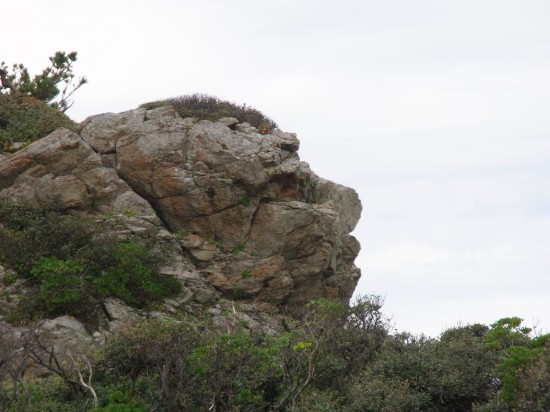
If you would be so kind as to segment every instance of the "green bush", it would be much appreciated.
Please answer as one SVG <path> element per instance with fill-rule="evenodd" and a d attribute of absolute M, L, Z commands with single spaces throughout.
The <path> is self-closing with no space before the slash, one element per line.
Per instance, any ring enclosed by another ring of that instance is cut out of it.
<path fill-rule="evenodd" d="M 289 341 L 285 337 L 275 338 L 263 335 L 256 335 L 244 329 L 239 326 L 235 327 L 227 333 L 212 330 L 203 336 L 207 339 L 196 347 L 189 358 L 193 378 L 202 390 L 196 394 L 200 403 L 205 407 L 209 405 L 210 399 L 221 410 L 265 410 L 269 405 L 273 405 L 280 392 L 277 383 L 281 377 L 281 349 Z"/>
<path fill-rule="evenodd" d="M 85 267 L 79 262 L 72 259 L 63 260 L 53 257 L 42 257 L 35 263 L 31 271 L 31 275 L 35 284 L 39 284 L 38 291 L 34 297 L 36 304 L 43 307 L 48 314 L 53 315 L 62 315 L 68 313 L 75 315 L 83 311 L 87 311 L 89 306 L 85 294 L 86 290 Z"/>
<path fill-rule="evenodd" d="M 3 246 L 0 252 L 0 260 L 27 278 L 31 278 L 30 273 L 35 263 L 42 257 L 54 256 L 64 260 L 79 254 L 85 255 L 91 252 L 95 259 L 104 260 L 104 255 L 98 252 L 96 248 L 102 249 L 105 247 L 112 248 L 114 240 L 107 236 L 102 236 L 101 228 L 93 220 L 62 214 L 56 202 L 41 208 L 33 207 L 24 203 L 18 204 L 6 198 L 0 198 L 0 221 L 3 225 L 0 229 L 0 242 Z"/>
<path fill-rule="evenodd" d="M 45 136 L 59 128 L 65 127 L 72 130 L 76 130 L 77 124 L 64 114 L 53 107 L 36 98 L 22 94 L 17 94 L 13 95 L 7 94 L 0 94 L 0 151 L 4 151 L 9 150 L 11 145 L 16 142 L 26 143 L 30 143 L 40 138 Z"/>
<path fill-rule="evenodd" d="M 63 215 L 54 204 L 44 208 L 34 208 L 27 205 L 16 204 L 6 199 L 0 199 L 0 244 L 4 245 L 0 253 L 0 263 L 12 268 L 26 280 L 33 292 L 28 299 L 22 300 L 18 309 L 13 315 L 12 320 L 21 320 L 68 314 L 89 323 L 95 323 L 101 311 L 101 302 L 107 297 L 116 297 L 135 307 L 143 308 L 166 297 L 179 293 L 181 285 L 174 277 L 160 275 L 158 267 L 162 260 L 145 241 L 134 236 L 129 236 L 125 239 L 117 239 L 110 235 L 105 226 L 89 218 Z"/>
<path fill-rule="evenodd" d="M 27 381 L 24 389 L 21 387 L 17 393 L 14 388 L 3 388 L 0 384 L 0 410 L 4 412 L 80 412 L 88 409 L 83 406 L 87 403 L 79 395 L 73 391 L 58 378 L 52 376 L 38 380 L 31 380 Z"/>
<path fill-rule="evenodd" d="M 101 395 L 104 391 L 105 393 L 104 399 L 101 400 L 100 405 L 96 408 L 89 410 L 89 412 L 145 412 L 149 410 L 146 405 L 145 401 L 137 394 L 133 394 L 131 390 L 125 388 L 124 385 L 116 384 L 111 384 L 104 388 L 106 382 L 101 382 L 102 386 L 99 389 Z M 115 387 L 119 387 L 119 389 L 112 389 Z"/>
<path fill-rule="evenodd" d="M 288 319 L 283 323 L 285 330 L 276 335 L 254 332 L 240 325 L 237 318 L 227 317 L 227 323 L 190 321 L 151 321 L 123 330 L 90 358 L 98 407 L 89 412 L 192 411 L 214 410 L 223 411 L 326 411 L 389 412 L 400 411 L 459 412 L 530 412 L 550 410 L 550 335 L 521 339 L 510 346 L 510 337 L 501 330 L 494 333 L 484 325 L 450 328 L 437 339 L 411 336 L 405 333 L 388 336 L 387 320 L 379 313 L 381 298 L 367 296 L 351 306 L 324 299 L 317 300 L 301 308 L 294 320 Z M 89 410 L 92 402 L 88 394 L 71 388 L 71 382 L 57 379 L 45 381 L 46 385 L 20 384 L 13 369 L 26 353 L 10 358 L 13 349 L 24 347 L 24 339 L 15 340 L 0 335 L 0 397 L 0 410 L 58 411 Z M 62 273 L 70 277 L 82 269 L 76 262 L 53 259 L 41 259 L 32 272 L 34 276 L 52 276 Z M 520 324 L 514 321 L 510 333 L 513 337 Z M 496 335 L 505 345 L 492 345 Z M 502 328 L 503 323 L 496 323 L 492 329 Z M 506 373 L 514 378 L 507 385 Z M 16 383 L 14 391 L 9 385 Z"/>
<path fill-rule="evenodd" d="M 333 392 L 329 390 L 320 390 L 314 387 L 311 387 L 306 389 L 295 404 L 294 409 L 297 412 L 309 412 L 313 411 L 320 412 L 333 412 L 348 411 L 348 409 L 343 406 L 342 400 L 337 392 Z"/>
<path fill-rule="evenodd" d="M 239 242 L 233 246 L 230 250 L 229 253 L 233 255 L 237 254 L 244 251 L 246 247 L 246 246 L 243 242 Z"/>
<path fill-rule="evenodd" d="M 113 253 L 114 265 L 103 273 L 99 273 L 94 280 L 95 292 L 99 292 L 98 296 L 103 298 L 108 297 L 116 297 L 136 307 L 144 308 L 152 302 L 160 300 L 165 297 L 177 294 L 180 290 L 180 284 L 175 278 L 161 275 L 155 270 L 155 257 L 149 253 L 144 245 L 130 242 L 122 242 L 117 244 Z"/>
<path fill-rule="evenodd" d="M 201 324 L 184 321 L 155 321 L 126 330 L 103 349 L 97 359 L 98 379 L 102 380 L 108 376 L 120 385 L 124 382 L 131 388 L 129 399 L 140 397 L 147 402 L 148 410 L 198 410 L 207 410 L 214 404 L 215 410 L 226 411 L 234 410 L 245 411 L 267 410 L 270 405 L 274 405 L 281 394 L 280 385 L 282 348 L 290 344 L 288 337 L 274 337 L 252 333 L 236 324 L 222 331 L 211 324 Z"/>
<path fill-rule="evenodd" d="M 192 94 L 146 103 L 139 106 L 149 110 L 163 106 L 171 105 L 181 117 L 194 117 L 200 120 L 208 120 L 215 121 L 223 117 L 233 117 L 239 120 L 239 122 L 246 122 L 257 128 L 259 132 L 264 134 L 269 133 L 273 130 L 278 128 L 277 124 L 272 120 L 264 115 L 259 111 L 248 106 L 236 104 L 228 101 L 222 100 L 216 97 L 204 94 Z"/>
<path fill-rule="evenodd" d="M 432 410 L 427 408 L 428 402 L 427 394 L 423 394 L 411 389 L 410 385 L 406 380 L 387 378 L 383 376 L 374 374 L 361 374 L 354 383 L 350 385 L 349 393 L 351 393 L 349 404 L 349 411 L 358 412 L 392 412 L 396 411 L 419 412 L 426 410 Z"/>
<path fill-rule="evenodd" d="M 406 334 L 389 337 L 385 342 L 379 354 L 358 374 L 352 378 L 350 397 L 354 406 L 351 410 L 364 411 L 391 411 L 396 410 L 452 412 L 471 411 L 474 405 L 489 401 L 497 393 L 498 389 L 493 371 L 497 362 L 497 357 L 485 344 L 483 334 L 479 334 L 481 328 L 475 327 L 454 328 L 444 333 L 439 340 L 422 337 L 417 338 Z"/>
<path fill-rule="evenodd" d="M 192 377 L 192 369 L 189 359 L 193 352 L 204 340 L 198 328 L 187 322 L 152 321 L 124 331 L 105 347 L 101 349 L 97 357 L 98 379 L 104 382 L 110 382 L 108 386 L 124 393 L 124 402 L 135 403 L 141 399 L 150 406 L 143 410 L 199 410 L 196 406 L 202 389 Z"/>

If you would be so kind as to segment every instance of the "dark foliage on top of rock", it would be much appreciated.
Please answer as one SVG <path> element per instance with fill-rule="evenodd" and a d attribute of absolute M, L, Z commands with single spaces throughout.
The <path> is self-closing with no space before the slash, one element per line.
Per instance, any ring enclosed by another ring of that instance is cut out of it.
<path fill-rule="evenodd" d="M 16 149 L 22 144 L 29 143 L 41 138 L 62 127 L 75 130 L 77 126 L 70 118 L 52 106 L 34 97 L 23 94 L 0 94 L 0 151 L 7 151 Z"/>
<path fill-rule="evenodd" d="M 186 95 L 142 104 L 140 107 L 148 109 L 152 109 L 164 106 L 171 105 L 182 118 L 189 117 L 194 117 L 200 120 L 208 120 L 215 121 L 225 117 L 231 117 L 235 118 L 242 123 L 246 122 L 257 128 L 260 133 L 266 134 L 273 130 L 278 128 L 277 124 L 272 120 L 259 111 L 245 104 L 241 105 L 221 99 L 211 95 L 195 93 L 196 94 Z"/>

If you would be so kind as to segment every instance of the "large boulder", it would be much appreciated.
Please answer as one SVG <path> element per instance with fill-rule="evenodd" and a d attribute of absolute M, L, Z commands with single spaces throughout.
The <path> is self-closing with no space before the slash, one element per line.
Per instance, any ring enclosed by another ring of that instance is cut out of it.
<path fill-rule="evenodd" d="M 240 300 L 247 304 L 300 305 L 314 298 L 326 297 L 349 300 L 361 274 L 354 262 L 360 246 L 351 234 L 361 214 L 361 205 L 355 190 L 319 178 L 298 156 L 299 142 L 295 134 L 275 130 L 270 134 L 261 134 L 250 125 L 228 118 L 213 122 L 179 117 L 170 106 L 150 110 L 142 108 L 118 114 L 102 114 L 90 117 L 82 123 L 79 133 L 61 129 L 13 154 L 0 157 L 0 194 L 44 206 L 55 197 L 69 213 L 106 214 L 119 216 L 129 229 L 167 245 L 166 254 L 171 258 L 162 272 L 178 277 L 184 286 L 181 296 L 168 303 L 172 311 L 190 302 L 213 306 L 220 298 Z"/>

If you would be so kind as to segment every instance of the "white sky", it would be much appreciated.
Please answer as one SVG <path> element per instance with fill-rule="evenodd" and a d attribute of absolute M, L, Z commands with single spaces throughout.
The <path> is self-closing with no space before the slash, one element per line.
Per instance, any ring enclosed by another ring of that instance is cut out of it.
<path fill-rule="evenodd" d="M 27 0 L 2 4 L 0 58 L 10 64 L 23 62 L 35 73 L 48 64 L 47 58 L 58 50 L 79 52 L 75 70 L 91 81 L 75 95 L 76 102 L 68 114 L 78 121 L 93 113 L 126 111 L 150 100 L 201 92 L 253 106 L 274 119 L 283 130 L 297 133 L 302 142 L 300 155 L 319 175 L 357 189 L 364 205 L 363 217 L 355 233 L 363 247 L 357 263 L 364 273 L 356 292 L 386 296 L 385 313 L 392 316 L 396 329 L 435 336 L 458 323 L 491 323 L 504 316 L 522 316 L 527 324 L 550 332 L 550 2 L 546 0 L 295 0 L 213 0 L 97 1 L 91 2 Z"/>

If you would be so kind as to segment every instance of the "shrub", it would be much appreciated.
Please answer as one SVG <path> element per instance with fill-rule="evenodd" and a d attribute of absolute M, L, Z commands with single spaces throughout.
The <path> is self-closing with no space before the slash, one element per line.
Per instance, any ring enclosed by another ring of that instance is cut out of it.
<path fill-rule="evenodd" d="M 75 131 L 77 125 L 70 118 L 53 107 L 34 97 L 22 94 L 8 95 L 0 94 L 0 150 L 9 150 L 12 144 L 16 142 L 29 143 L 47 135 L 59 128 L 64 127 Z"/>
<path fill-rule="evenodd" d="M 315 322 L 305 321 L 310 328 L 316 323 L 315 329 L 319 329 L 319 354 L 316 365 L 316 384 L 322 388 L 330 388 L 336 390 L 344 386 L 344 382 L 347 377 L 354 374 L 372 360 L 380 350 L 388 334 L 389 327 L 388 321 L 381 311 L 383 300 L 378 296 L 361 296 L 351 305 L 345 305 L 334 300 L 320 299 L 308 304 L 305 313 L 305 319 L 311 318 Z"/>
<path fill-rule="evenodd" d="M 365 366 L 364 370 L 352 378 L 350 397 L 354 406 L 351 410 L 372 411 L 390 411 L 397 410 L 454 412 L 471 411 L 473 405 L 489 401 L 497 392 L 493 372 L 497 359 L 493 352 L 486 347 L 483 336 L 479 336 L 477 327 L 453 328 L 443 334 L 439 340 L 422 337 L 417 338 L 406 334 L 394 336 L 387 339 L 378 356 Z"/>
<path fill-rule="evenodd" d="M 99 352 L 97 359 L 98 379 L 105 381 L 112 381 L 111 388 L 117 388 L 119 392 L 125 393 L 124 401 L 129 403 L 141 397 L 151 406 L 145 410 L 167 410 L 196 410 L 197 399 L 202 390 L 192 376 L 192 370 L 189 359 L 194 350 L 204 341 L 199 330 L 191 324 L 186 322 L 153 321 L 124 331 Z"/>
<path fill-rule="evenodd" d="M 236 244 L 231 248 L 229 253 L 232 255 L 234 255 L 244 251 L 246 247 L 246 246 L 243 242 L 239 242 Z"/>
<path fill-rule="evenodd" d="M 56 377 L 43 378 L 38 381 L 27 381 L 24 388 L 15 393 L 4 388 L 4 393 L 0 393 L 0 410 L 4 412 L 19 412 L 23 411 L 36 412 L 80 412 L 87 409 L 83 409 L 87 403 L 80 397 L 78 393 L 73 391 L 59 379 Z"/>
<path fill-rule="evenodd" d="M 389 379 L 383 376 L 372 374 L 361 374 L 351 386 L 350 390 L 351 396 L 349 407 L 349 411 L 365 412 L 390 412 L 397 411 L 418 412 L 430 409 L 422 409 L 427 406 L 426 396 L 421 393 L 411 390 L 410 386 L 406 380 L 394 379 Z"/>
<path fill-rule="evenodd" d="M 26 278 L 28 285 L 34 290 L 28 299 L 22 300 L 13 320 L 31 319 L 44 316 L 72 315 L 88 323 L 97 321 L 96 317 L 101 311 L 101 302 L 108 297 L 116 297 L 135 307 L 143 308 L 154 302 L 176 294 L 180 291 L 180 284 L 174 277 L 161 275 L 157 269 L 162 260 L 145 241 L 129 234 L 125 240 L 110 236 L 104 226 L 89 218 L 64 215 L 53 205 L 43 208 L 34 208 L 27 205 L 16 204 L 6 199 L 0 199 L 0 244 L 4 245 L 0 253 L 0 262 L 16 270 L 19 276 Z"/>
<path fill-rule="evenodd" d="M 198 387 L 203 389 L 195 395 L 204 409 L 212 404 L 219 410 L 266 410 L 268 405 L 272 404 L 279 392 L 276 382 L 280 376 L 281 346 L 286 340 L 260 335 L 255 335 L 237 326 L 226 333 L 222 333 L 212 330 L 203 337 L 207 338 L 196 347 L 189 359 L 192 370 L 192 376 Z"/>
<path fill-rule="evenodd" d="M 177 294 L 180 290 L 180 284 L 175 278 L 161 275 L 156 271 L 153 256 L 149 253 L 144 245 L 130 242 L 122 242 L 117 244 L 113 253 L 114 261 L 113 266 L 103 273 L 99 273 L 94 281 L 95 291 L 99 297 L 117 297 L 129 304 L 142 308 L 165 297 Z"/>
<path fill-rule="evenodd" d="M 342 401 L 339 397 L 339 393 L 328 390 L 323 391 L 314 387 L 310 387 L 304 391 L 296 403 L 294 409 L 297 412 L 308 412 L 312 411 L 321 412 L 333 412 L 346 411 L 349 410 L 342 407 Z"/>
<path fill-rule="evenodd" d="M 216 97 L 204 94 L 192 94 L 146 103 L 139 106 L 149 110 L 163 106 L 171 105 L 181 117 L 194 117 L 200 120 L 209 120 L 214 121 L 224 117 L 233 117 L 242 122 L 246 122 L 257 128 L 259 132 L 264 134 L 269 133 L 273 130 L 278 128 L 277 124 L 272 120 L 257 110 L 245 105 L 241 105 L 220 99 Z"/>
<path fill-rule="evenodd" d="M 37 293 L 34 297 L 37 306 L 43 307 L 46 312 L 51 315 L 61 315 L 68 313 L 75 315 L 83 311 L 89 310 L 86 293 L 85 267 L 80 263 L 72 259 L 62 260 L 55 257 L 41 257 L 34 265 L 31 271 L 32 278 L 35 283 L 39 284 L 39 288 Z"/>
<path fill-rule="evenodd" d="M 18 204 L 5 198 L 0 198 L 0 221 L 3 225 L 0 229 L 0 242 L 3 246 L 0 252 L 0 259 L 21 274 L 29 279 L 32 267 L 41 257 L 54 256 L 60 259 L 66 259 L 84 250 L 92 244 L 96 246 L 99 242 L 95 242 L 93 238 L 101 233 L 99 227 L 91 219 L 83 219 L 72 216 L 62 215 L 55 202 L 42 208 L 33 207 L 24 203 Z M 106 244 L 112 244 L 108 238 Z"/>

